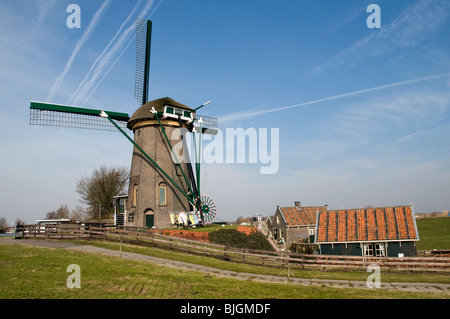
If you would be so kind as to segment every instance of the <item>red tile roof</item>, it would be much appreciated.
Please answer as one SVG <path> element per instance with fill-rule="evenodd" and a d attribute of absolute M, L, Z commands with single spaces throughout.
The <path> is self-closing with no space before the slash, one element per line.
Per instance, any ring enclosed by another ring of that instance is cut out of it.
<path fill-rule="evenodd" d="M 316 242 L 332 242 L 375 241 L 384 240 L 388 241 L 403 240 L 418 240 L 418 235 L 411 206 L 399 206 L 395 207 L 385 207 L 362 209 L 338 210 L 320 211 L 316 231 Z"/>
<path fill-rule="evenodd" d="M 314 206 L 310 207 L 278 207 L 285 220 L 288 226 L 311 225 L 316 223 L 316 219 L 317 211 L 326 212 L 327 208 L 326 206 Z"/>

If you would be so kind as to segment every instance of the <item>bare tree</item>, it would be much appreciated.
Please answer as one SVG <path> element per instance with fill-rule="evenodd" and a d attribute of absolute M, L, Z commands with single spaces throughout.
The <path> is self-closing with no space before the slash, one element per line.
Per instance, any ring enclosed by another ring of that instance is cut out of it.
<path fill-rule="evenodd" d="M 0 217 L 0 233 L 4 233 L 8 227 L 7 221 L 5 217 Z"/>
<path fill-rule="evenodd" d="M 124 167 L 117 167 L 109 168 L 105 166 L 101 166 L 100 168 L 94 170 L 90 177 L 81 177 L 77 184 L 77 191 L 81 196 L 81 202 L 89 206 L 88 211 L 92 218 L 99 218 L 99 212 L 101 209 L 101 218 L 111 218 L 113 213 L 113 198 L 114 196 L 123 194 L 129 178 L 129 169 Z"/>
<path fill-rule="evenodd" d="M 72 211 L 69 216 L 72 221 L 75 222 L 85 222 L 88 217 L 87 210 L 86 212 L 85 208 L 80 205 L 77 205 Z"/>
<path fill-rule="evenodd" d="M 20 225 L 24 225 L 26 224 L 25 220 L 21 219 L 22 218 L 17 218 L 15 224 L 16 226 Z"/>
<path fill-rule="evenodd" d="M 59 209 L 55 211 L 49 212 L 46 215 L 46 219 L 53 219 L 68 218 L 69 216 L 69 209 L 66 203 L 65 205 L 61 205 Z"/>

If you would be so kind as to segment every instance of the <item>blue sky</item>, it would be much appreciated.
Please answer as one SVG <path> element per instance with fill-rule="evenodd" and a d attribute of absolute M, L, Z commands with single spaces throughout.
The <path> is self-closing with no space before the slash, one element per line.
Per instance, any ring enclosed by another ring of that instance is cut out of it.
<path fill-rule="evenodd" d="M 189 106 L 196 107 L 209 100 L 213 102 L 202 110 L 203 115 L 218 117 L 221 128 L 279 128 L 279 172 L 271 175 L 260 175 L 260 164 L 208 164 L 203 167 L 203 191 L 215 200 L 219 210 L 219 220 L 230 220 L 259 213 L 265 216 L 273 214 L 277 205 L 288 206 L 299 200 L 305 205 L 328 204 L 331 209 L 389 205 L 414 204 L 417 212 L 439 211 L 450 208 L 449 184 L 450 178 L 450 114 L 450 3 L 444 0 L 386 1 L 312 1 L 254 1 L 158 0 L 152 1 L 88 0 L 3 0 L 0 4 L 0 44 L 1 148 L 0 169 L 2 214 L 11 224 L 18 216 L 30 223 L 63 204 L 72 209 L 80 202 L 75 190 L 78 179 L 101 165 L 130 166 L 132 146 L 120 133 L 29 126 L 29 102 L 33 100 L 133 113 L 139 106 L 133 97 L 135 64 L 134 19 L 139 16 L 153 20 L 150 86 L 150 99 L 168 96 Z M 67 6 L 74 3 L 81 7 L 81 29 L 71 29 L 66 26 Z M 381 11 L 381 29 L 368 29 L 366 6 L 377 3 Z"/>

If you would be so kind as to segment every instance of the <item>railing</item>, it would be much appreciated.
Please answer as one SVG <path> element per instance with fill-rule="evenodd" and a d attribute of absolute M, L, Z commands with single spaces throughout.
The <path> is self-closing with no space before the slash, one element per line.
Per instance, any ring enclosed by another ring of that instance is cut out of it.
<path fill-rule="evenodd" d="M 96 227 L 80 225 L 65 225 L 51 226 L 29 225 L 25 227 L 25 238 L 58 239 L 98 239 L 157 247 L 168 249 L 174 249 L 200 255 L 214 257 L 235 262 L 281 268 L 287 267 L 301 269 L 328 270 L 360 270 L 365 271 L 369 265 L 376 264 L 383 271 L 412 271 L 429 272 L 450 273 L 450 258 L 442 257 L 371 257 L 349 256 L 302 254 L 297 254 L 285 252 L 276 252 L 235 248 L 227 246 L 161 235 L 160 231 L 140 228 L 126 229 L 122 226 L 110 227 Z"/>

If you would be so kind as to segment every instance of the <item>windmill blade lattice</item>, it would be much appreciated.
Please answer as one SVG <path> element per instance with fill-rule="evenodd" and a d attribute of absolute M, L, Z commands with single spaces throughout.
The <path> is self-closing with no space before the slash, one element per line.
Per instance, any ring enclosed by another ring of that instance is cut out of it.
<path fill-rule="evenodd" d="M 83 108 L 39 102 L 30 102 L 30 125 L 49 126 L 66 127 L 87 129 L 109 131 L 118 131 L 107 119 L 100 117 L 101 110 Z M 112 112 L 106 111 L 113 118 L 117 120 L 118 125 L 124 129 L 126 129 L 126 124 L 129 118 L 127 113 Z"/>
<path fill-rule="evenodd" d="M 200 220 L 204 223 L 208 223 L 212 222 L 215 218 L 217 213 L 217 208 L 215 203 L 212 199 L 212 198 L 206 195 L 201 195 L 196 199 L 194 207 L 195 209 L 195 213 Z"/>

